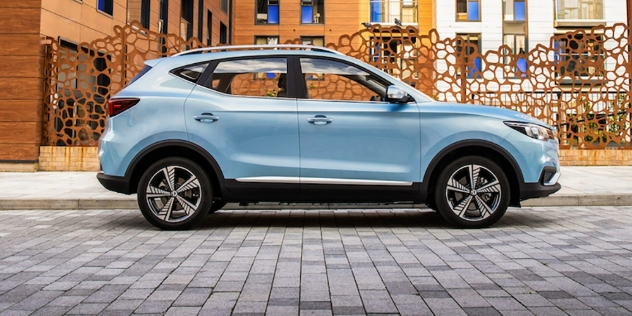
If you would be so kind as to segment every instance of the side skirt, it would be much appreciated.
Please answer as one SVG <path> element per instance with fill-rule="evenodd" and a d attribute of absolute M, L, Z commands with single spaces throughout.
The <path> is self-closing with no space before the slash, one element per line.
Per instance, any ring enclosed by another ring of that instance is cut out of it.
<path fill-rule="evenodd" d="M 283 202 L 306 203 L 386 203 L 403 202 L 424 203 L 423 197 L 420 193 L 421 183 L 412 183 L 408 185 L 383 185 L 327 184 L 272 183 L 250 182 L 241 182 L 234 179 L 226 179 L 226 185 L 228 189 L 223 196 L 223 200 L 230 202 L 252 203 L 259 202 Z"/>

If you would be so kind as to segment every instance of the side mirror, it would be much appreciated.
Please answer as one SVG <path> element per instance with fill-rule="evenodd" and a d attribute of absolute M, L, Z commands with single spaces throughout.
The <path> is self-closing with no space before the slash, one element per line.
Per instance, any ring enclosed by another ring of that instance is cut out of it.
<path fill-rule="evenodd" d="M 386 94 L 386 98 L 388 102 L 399 103 L 405 103 L 409 101 L 409 96 L 405 91 L 398 87 L 394 85 L 392 85 L 387 87 Z"/>

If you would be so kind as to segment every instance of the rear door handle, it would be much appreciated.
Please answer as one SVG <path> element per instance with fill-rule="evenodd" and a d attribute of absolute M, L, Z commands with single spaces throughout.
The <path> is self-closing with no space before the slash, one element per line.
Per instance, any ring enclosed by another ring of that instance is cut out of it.
<path fill-rule="evenodd" d="M 194 119 L 198 121 L 207 123 L 210 122 L 214 122 L 218 120 L 219 120 L 219 116 L 216 116 L 211 113 L 202 113 L 202 114 L 194 116 Z"/>
<path fill-rule="evenodd" d="M 328 118 L 324 115 L 314 115 L 316 116 L 307 119 L 308 122 L 312 124 L 319 125 L 324 125 L 333 122 L 333 120 L 332 118 Z"/>

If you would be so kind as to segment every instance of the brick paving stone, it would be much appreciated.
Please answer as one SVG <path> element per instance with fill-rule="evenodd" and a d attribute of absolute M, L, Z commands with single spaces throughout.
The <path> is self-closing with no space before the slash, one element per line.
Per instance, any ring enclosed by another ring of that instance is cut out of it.
<path fill-rule="evenodd" d="M 336 314 L 361 315 L 374 313 L 422 315 L 426 314 L 455 315 L 623 315 L 632 314 L 632 234 L 632 218 L 624 215 L 627 207 L 558 207 L 510 209 L 499 224 L 485 230 L 458 230 L 445 225 L 436 214 L 423 210 L 407 210 L 239 211 L 219 211 L 193 231 L 167 232 L 151 228 L 137 211 L 104 212 L 100 211 L 5 211 L 0 213 L 3 246 L 0 252 L 0 315 L 23 314 L 51 315 L 72 314 L 183 314 L 220 315 L 237 314 L 327 315 Z"/>
<path fill-rule="evenodd" d="M 81 303 L 73 308 L 67 313 L 70 314 L 92 315 L 94 315 L 99 313 L 100 312 L 108 306 L 108 304 L 102 303 Z"/>
<path fill-rule="evenodd" d="M 107 306 L 106 310 L 113 311 L 121 310 L 124 311 L 133 311 L 137 308 L 142 304 L 144 300 L 138 299 L 121 299 L 119 298 Z"/>

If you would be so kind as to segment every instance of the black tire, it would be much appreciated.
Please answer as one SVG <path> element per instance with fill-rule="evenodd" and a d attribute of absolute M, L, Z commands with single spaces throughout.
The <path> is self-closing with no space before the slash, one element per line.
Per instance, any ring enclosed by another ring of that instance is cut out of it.
<path fill-rule="evenodd" d="M 218 200 L 214 200 L 212 203 L 211 208 L 210 208 L 208 213 L 209 215 L 214 213 L 223 208 L 227 203 L 223 201 Z"/>
<path fill-rule="evenodd" d="M 446 166 L 441 172 L 435 185 L 434 200 L 441 216 L 453 225 L 463 228 L 481 228 L 493 225 L 502 217 L 508 208 L 510 196 L 510 184 L 503 170 L 495 163 L 489 159 L 477 156 L 467 156 L 456 160 Z"/>
<path fill-rule="evenodd" d="M 182 157 L 173 157 L 160 160 L 149 167 L 143 174 L 138 185 L 137 198 L 140 209 L 145 218 L 156 227 L 167 230 L 185 230 L 197 223 L 208 211 L 211 207 L 213 196 L 212 186 L 208 176 L 201 167 L 194 162 Z"/>

